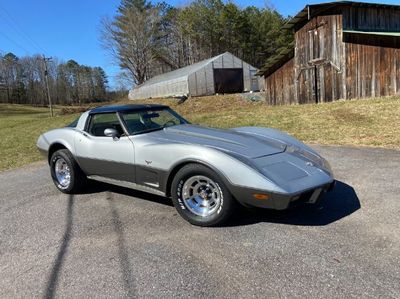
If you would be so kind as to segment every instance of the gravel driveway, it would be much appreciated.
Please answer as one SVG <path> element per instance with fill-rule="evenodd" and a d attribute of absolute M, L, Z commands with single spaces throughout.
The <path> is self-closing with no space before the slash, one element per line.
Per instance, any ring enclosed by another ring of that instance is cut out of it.
<path fill-rule="evenodd" d="M 244 211 L 222 228 L 200 228 L 192 226 L 180 218 L 169 199 L 106 185 L 96 185 L 86 194 L 69 196 L 59 193 L 51 182 L 47 165 L 42 162 L 19 169 L 0 173 L 0 297 L 66 297 L 118 298 L 122 297 L 157 298 L 187 297 L 206 298 L 379 298 L 400 298 L 400 151 L 367 148 L 325 147 L 315 148 L 331 162 L 339 183 L 320 206 L 308 206 L 282 212 L 264 210 Z"/>

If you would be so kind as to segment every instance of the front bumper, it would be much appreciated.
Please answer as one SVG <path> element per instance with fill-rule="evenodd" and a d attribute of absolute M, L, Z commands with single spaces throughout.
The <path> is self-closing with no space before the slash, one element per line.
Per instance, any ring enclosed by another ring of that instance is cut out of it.
<path fill-rule="evenodd" d="M 335 185 L 336 181 L 334 179 L 332 182 L 319 186 L 318 186 L 292 194 L 284 194 L 270 193 L 264 190 L 256 190 L 243 187 L 233 186 L 231 191 L 233 195 L 239 202 L 245 206 L 273 209 L 278 210 L 283 210 L 295 206 L 306 203 L 310 204 L 314 204 L 318 202 L 323 198 L 325 194 L 333 189 Z M 254 198 L 254 194 L 264 194 L 268 195 L 268 199 L 263 199 L 261 200 Z"/>

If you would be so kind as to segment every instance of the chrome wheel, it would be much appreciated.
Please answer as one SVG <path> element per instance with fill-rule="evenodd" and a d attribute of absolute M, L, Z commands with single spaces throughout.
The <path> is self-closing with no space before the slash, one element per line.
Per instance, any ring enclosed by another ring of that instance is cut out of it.
<path fill-rule="evenodd" d="M 71 176 L 71 172 L 69 167 L 66 161 L 62 158 L 58 158 L 54 165 L 55 175 L 58 182 L 61 186 L 62 187 L 67 189 L 70 184 Z"/>
<path fill-rule="evenodd" d="M 217 183 L 207 177 L 203 176 L 192 176 L 184 182 L 182 190 L 182 199 L 184 204 L 187 208 L 191 212 L 196 215 L 204 217 L 209 216 L 216 212 L 220 207 L 223 200 L 223 195 L 221 190 Z"/>

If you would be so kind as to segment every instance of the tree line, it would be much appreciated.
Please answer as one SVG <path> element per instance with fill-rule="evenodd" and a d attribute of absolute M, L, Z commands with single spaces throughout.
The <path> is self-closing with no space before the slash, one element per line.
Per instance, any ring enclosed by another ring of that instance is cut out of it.
<path fill-rule="evenodd" d="M 270 56 L 274 54 L 277 50 L 291 42 L 292 35 L 280 29 L 287 20 L 272 8 L 259 8 L 252 6 L 241 8 L 232 2 L 225 3 L 220 0 L 195 0 L 185 7 L 174 7 L 164 2 L 154 4 L 146 0 L 121 0 L 117 13 L 113 18 L 103 19 L 101 40 L 105 48 L 109 50 L 117 62 L 134 84 L 140 84 L 155 75 L 176 69 L 228 51 L 256 67 L 261 67 Z"/>
<path fill-rule="evenodd" d="M 107 91 L 107 86 L 108 82 L 106 74 L 101 67 L 92 67 L 78 64 L 76 61 L 72 60 L 65 62 L 61 62 L 57 58 L 47 62 L 49 88 L 51 99 L 54 104 L 78 104 L 89 102 L 106 100 L 110 96 Z M 47 100 L 45 74 L 45 66 L 43 58 L 39 55 L 19 57 L 12 53 L 8 53 L 4 55 L 0 55 L 0 102 L 7 103 L 39 105 L 48 105 Z"/>

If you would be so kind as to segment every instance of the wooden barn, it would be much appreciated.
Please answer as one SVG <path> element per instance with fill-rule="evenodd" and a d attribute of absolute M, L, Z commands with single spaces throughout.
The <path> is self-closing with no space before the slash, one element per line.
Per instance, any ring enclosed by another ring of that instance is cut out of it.
<path fill-rule="evenodd" d="M 327 102 L 339 99 L 347 99 L 393 95 L 400 94 L 400 6 L 354 2 L 350 1 L 340 1 L 336 2 L 308 5 L 286 24 L 283 28 L 294 31 L 294 43 L 286 48 L 280 50 L 277 55 L 269 59 L 259 73 L 264 76 L 265 82 L 266 99 L 269 104 L 276 105 L 298 103 L 312 103 Z"/>

